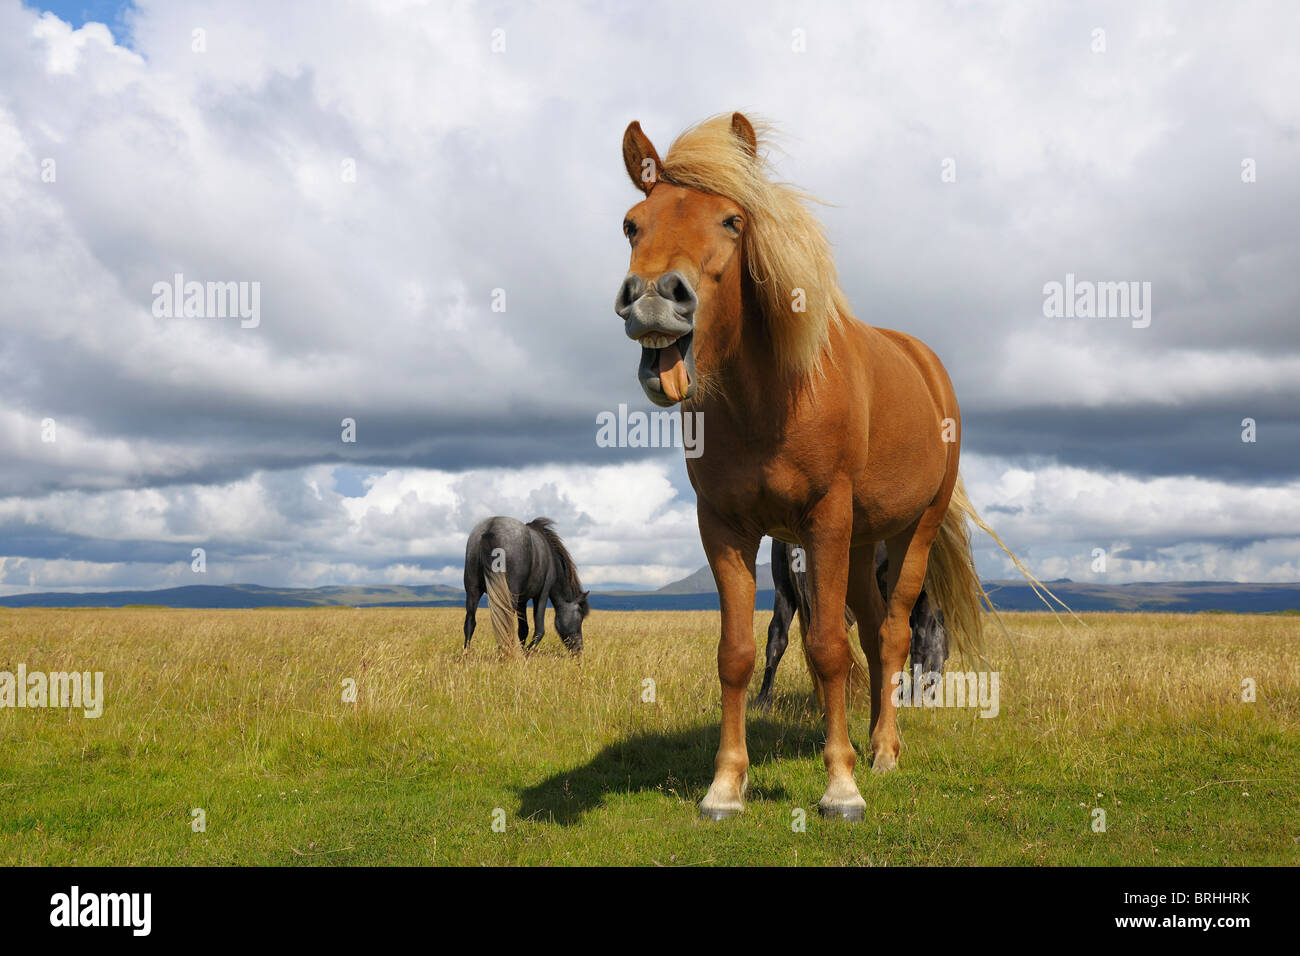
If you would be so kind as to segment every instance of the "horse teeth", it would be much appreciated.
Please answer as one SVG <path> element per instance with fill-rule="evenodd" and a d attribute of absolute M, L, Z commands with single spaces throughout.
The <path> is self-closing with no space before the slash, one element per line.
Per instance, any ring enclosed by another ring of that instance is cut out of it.
<path fill-rule="evenodd" d="M 645 347 L 653 349 L 660 349 L 665 348 L 673 344 L 677 340 L 673 336 L 651 333 L 644 336 L 640 339 L 640 343 Z"/>

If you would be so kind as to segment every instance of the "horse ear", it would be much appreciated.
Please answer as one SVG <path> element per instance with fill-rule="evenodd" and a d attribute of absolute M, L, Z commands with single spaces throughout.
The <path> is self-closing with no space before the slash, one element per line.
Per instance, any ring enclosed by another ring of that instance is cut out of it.
<path fill-rule="evenodd" d="M 622 149 L 625 167 L 634 184 L 647 195 L 657 182 L 662 162 L 655 148 L 643 131 L 637 121 L 632 121 L 626 129 L 623 140 Z"/>
<path fill-rule="evenodd" d="M 732 131 L 746 151 L 751 156 L 757 157 L 757 138 L 754 128 L 748 119 L 740 111 L 732 114 L 731 125 Z"/>

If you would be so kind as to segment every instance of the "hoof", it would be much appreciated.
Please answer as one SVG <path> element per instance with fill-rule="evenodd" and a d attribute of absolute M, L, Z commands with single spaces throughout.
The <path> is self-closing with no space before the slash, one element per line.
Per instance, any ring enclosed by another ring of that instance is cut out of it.
<path fill-rule="evenodd" d="M 733 808 L 727 807 L 707 808 L 701 804 L 699 811 L 702 818 L 715 822 L 719 822 L 739 816 L 743 812 L 743 807 L 737 807 Z"/>
<path fill-rule="evenodd" d="M 822 819 L 862 822 L 865 818 L 866 804 L 851 777 L 843 777 L 830 782 L 827 790 L 817 805 Z"/>
<path fill-rule="evenodd" d="M 829 820 L 839 820 L 856 823 L 865 821 L 865 807 L 853 805 L 829 806 L 819 804 L 819 813 L 822 819 Z"/>
<path fill-rule="evenodd" d="M 878 775 L 885 774 L 895 770 L 897 766 L 897 758 L 892 756 L 877 755 L 872 763 L 872 773 Z"/>
<path fill-rule="evenodd" d="M 748 773 L 743 776 L 737 795 L 729 797 L 725 793 L 725 786 L 722 795 L 715 794 L 715 789 L 719 785 L 715 782 L 699 805 L 700 814 L 702 818 L 717 821 L 727 820 L 739 815 L 744 809 L 743 801 L 748 789 Z"/>

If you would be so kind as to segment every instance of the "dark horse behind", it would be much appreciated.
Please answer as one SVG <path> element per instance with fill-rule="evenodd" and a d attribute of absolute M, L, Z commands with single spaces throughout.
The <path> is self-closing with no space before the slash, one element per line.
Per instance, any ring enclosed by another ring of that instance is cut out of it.
<path fill-rule="evenodd" d="M 766 662 L 761 689 L 755 701 L 755 707 L 765 710 L 770 706 L 775 672 L 786 649 L 792 616 L 799 614 L 801 635 L 805 643 L 809 628 L 807 572 L 795 564 L 795 549 L 778 539 L 772 539 L 771 566 L 775 592 L 772 621 L 769 626 L 766 650 Z M 910 670 L 925 674 L 942 673 L 948 654 L 947 640 L 942 613 L 931 601 L 923 588 L 911 611 Z M 888 562 L 886 548 L 882 544 L 876 551 L 876 580 L 882 599 L 888 602 L 887 579 Z M 845 628 L 850 630 L 857 622 L 852 610 L 845 605 Z M 814 691 L 820 701 L 820 688 L 814 675 Z M 809 673 L 815 675 L 815 670 L 810 664 Z"/>
<path fill-rule="evenodd" d="M 469 648 L 476 621 L 476 613 L 480 599 L 487 593 L 492 626 L 499 646 L 506 655 L 517 655 L 528 638 L 527 603 L 533 601 L 534 635 L 528 650 L 536 647 L 544 635 L 545 606 L 548 596 L 556 612 L 556 628 L 564 644 L 573 654 L 582 651 L 582 623 L 589 613 L 588 592 L 583 590 L 575 564 L 548 518 L 539 517 L 525 524 L 514 518 L 498 516 L 482 520 L 472 531 L 467 542 L 464 575 L 466 614 L 464 623 L 465 649 Z M 514 633 L 517 620 L 517 644 Z"/>

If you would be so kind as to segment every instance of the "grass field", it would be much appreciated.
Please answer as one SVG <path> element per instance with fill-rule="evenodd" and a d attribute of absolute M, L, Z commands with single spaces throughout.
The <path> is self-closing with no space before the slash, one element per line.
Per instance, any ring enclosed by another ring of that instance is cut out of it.
<path fill-rule="evenodd" d="M 876 778 L 860 757 L 857 777 L 869 810 L 866 824 L 820 821 L 814 808 L 824 788 L 821 719 L 810 707 L 802 655 L 792 646 L 778 679 L 779 703 L 770 715 L 750 714 L 751 794 L 746 814 L 720 825 L 701 821 L 695 807 L 708 785 L 718 736 L 719 694 L 714 661 L 718 617 L 712 612 L 603 612 L 589 618 L 581 663 L 565 656 L 552 630 L 538 654 L 517 663 L 499 661 L 484 614 L 473 652 L 461 656 L 460 612 L 440 609 L 329 609 L 230 611 L 0 609 L 0 671 L 103 671 L 106 703 L 98 720 L 63 709 L 0 709 L 0 862 L 7 864 L 665 864 L 1089 864 L 1300 864 L 1300 618 L 1283 616 L 1089 615 L 1064 630 L 1051 615 L 1009 615 L 1016 641 L 998 637 L 992 650 L 1000 677 L 1000 714 L 985 720 L 969 709 L 909 709 L 900 716 L 904 747 L 898 772 Z M 850 728 L 860 754 L 867 740 L 867 713 L 859 707 Z M 1244 678 L 1257 682 L 1257 701 L 1242 702 Z M 357 702 L 345 704 L 343 681 L 356 680 Z M 642 702 L 645 678 L 655 681 L 655 703 Z M 1105 810 L 1105 832 L 1092 831 L 1095 807 Z M 195 807 L 206 814 L 203 833 L 191 826 Z M 807 814 L 806 832 L 791 827 L 801 808 Z"/>

